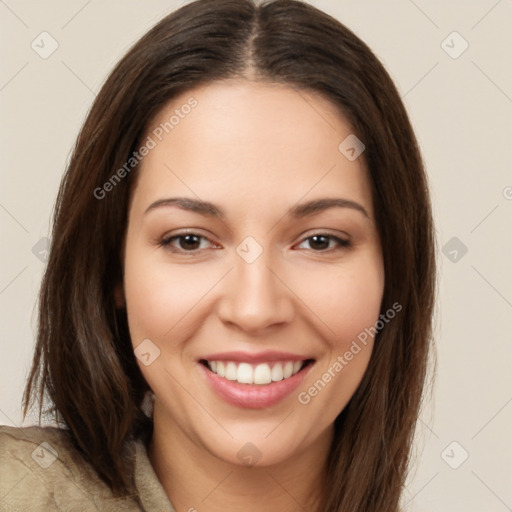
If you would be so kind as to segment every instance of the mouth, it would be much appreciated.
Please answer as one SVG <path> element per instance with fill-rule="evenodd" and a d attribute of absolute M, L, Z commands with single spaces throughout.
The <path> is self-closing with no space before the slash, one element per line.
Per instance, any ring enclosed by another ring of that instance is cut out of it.
<path fill-rule="evenodd" d="M 207 360 L 203 359 L 199 362 L 211 372 L 224 379 L 230 381 L 238 382 L 239 384 L 263 386 L 289 379 L 310 365 L 314 364 L 314 359 L 308 359 L 296 361 L 289 360 L 277 361 L 272 361 L 255 364 L 255 363 L 219 360 Z"/>
<path fill-rule="evenodd" d="M 260 409 L 271 407 L 279 403 L 292 394 L 300 385 L 315 363 L 315 358 L 302 358 L 289 354 L 281 354 L 273 353 L 269 355 L 254 356 L 236 353 L 225 353 L 198 360 L 198 366 L 211 390 L 223 401 L 239 408 Z"/>

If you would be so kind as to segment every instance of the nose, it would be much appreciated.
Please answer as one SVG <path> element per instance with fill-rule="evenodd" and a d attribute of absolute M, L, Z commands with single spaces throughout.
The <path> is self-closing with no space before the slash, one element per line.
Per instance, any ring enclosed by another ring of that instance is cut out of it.
<path fill-rule="evenodd" d="M 218 316 L 224 322 L 253 335 L 261 334 L 278 325 L 284 325 L 291 322 L 295 313 L 293 293 L 290 287 L 276 269 L 267 251 L 263 252 L 254 262 L 249 263 L 239 256 L 235 255 L 233 270 L 229 273 L 225 281 L 221 300 L 218 306 Z"/>

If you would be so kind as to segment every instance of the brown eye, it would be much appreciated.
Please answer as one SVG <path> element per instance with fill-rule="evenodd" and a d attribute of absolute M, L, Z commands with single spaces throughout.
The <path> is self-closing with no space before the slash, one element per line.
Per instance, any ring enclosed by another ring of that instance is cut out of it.
<path fill-rule="evenodd" d="M 305 238 L 301 244 L 308 243 L 310 249 L 316 252 L 326 252 L 330 250 L 336 250 L 337 248 L 346 247 L 350 246 L 350 242 L 348 241 L 332 235 L 322 234 L 318 234 Z"/>
<path fill-rule="evenodd" d="M 330 242 L 330 238 L 326 236 L 320 235 L 316 235 L 314 236 L 309 238 L 310 243 L 309 241 L 311 247 L 316 250 L 324 250 L 329 248 Z"/>
<path fill-rule="evenodd" d="M 188 234 L 177 235 L 167 238 L 161 241 L 160 245 L 166 247 L 167 247 L 171 250 L 178 252 L 193 252 L 197 251 L 202 248 L 200 243 L 204 240 L 207 241 L 207 239 L 201 235 L 186 233 Z"/>

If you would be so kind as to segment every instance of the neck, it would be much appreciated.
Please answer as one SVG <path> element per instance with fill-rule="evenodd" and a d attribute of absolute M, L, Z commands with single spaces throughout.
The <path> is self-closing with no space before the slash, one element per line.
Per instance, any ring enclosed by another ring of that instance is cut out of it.
<path fill-rule="evenodd" d="M 232 464 L 215 456 L 199 443 L 193 440 L 174 423 L 160 420 L 159 407 L 154 407 L 154 431 L 149 448 L 149 459 L 166 493 L 177 512 L 207 511 L 212 512 L 228 512 L 241 510 L 290 512 L 319 511 L 326 479 L 326 463 L 332 440 L 332 431 L 325 432 L 309 447 L 289 459 L 278 464 L 263 467 Z"/>

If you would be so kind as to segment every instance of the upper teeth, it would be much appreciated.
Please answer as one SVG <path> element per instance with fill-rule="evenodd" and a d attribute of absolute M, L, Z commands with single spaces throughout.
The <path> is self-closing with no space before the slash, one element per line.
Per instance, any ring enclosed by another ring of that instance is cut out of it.
<path fill-rule="evenodd" d="M 207 361 L 210 370 L 221 377 L 244 384 L 251 384 L 262 385 L 267 384 L 288 378 L 297 373 L 302 367 L 305 361 L 297 361 L 275 362 L 272 366 L 268 363 L 264 363 L 253 365 L 246 363 L 242 363 L 218 361 Z"/>

